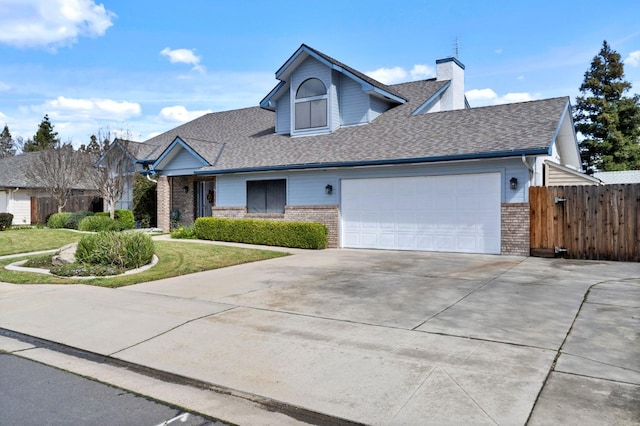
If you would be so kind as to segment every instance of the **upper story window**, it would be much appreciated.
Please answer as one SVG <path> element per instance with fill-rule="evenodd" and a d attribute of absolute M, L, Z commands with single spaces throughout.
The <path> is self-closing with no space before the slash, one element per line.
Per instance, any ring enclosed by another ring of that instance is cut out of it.
<path fill-rule="evenodd" d="M 300 130 L 323 127 L 327 127 L 327 90 L 323 82 L 316 78 L 310 78 L 303 82 L 299 87 L 296 93 L 295 100 L 295 129 Z"/>

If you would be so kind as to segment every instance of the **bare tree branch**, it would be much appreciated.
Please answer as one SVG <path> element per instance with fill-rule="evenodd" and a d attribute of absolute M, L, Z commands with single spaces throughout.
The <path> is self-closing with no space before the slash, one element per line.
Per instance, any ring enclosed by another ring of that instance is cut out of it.
<path fill-rule="evenodd" d="M 135 168 L 135 158 L 130 151 L 129 141 L 122 139 L 115 139 L 108 149 L 96 163 L 96 168 L 92 174 L 92 180 L 100 192 L 102 197 L 107 204 L 111 218 L 115 218 L 115 205 L 123 197 L 125 189 L 132 185 Z"/>
<path fill-rule="evenodd" d="M 56 200 L 58 207 L 58 212 L 62 212 L 74 189 L 90 189 L 87 179 L 91 168 L 91 160 L 88 155 L 74 151 L 72 146 L 67 145 L 49 148 L 30 155 L 38 156 L 36 160 L 31 162 L 24 172 L 26 177 L 33 182 L 34 186 L 43 188 Z"/>

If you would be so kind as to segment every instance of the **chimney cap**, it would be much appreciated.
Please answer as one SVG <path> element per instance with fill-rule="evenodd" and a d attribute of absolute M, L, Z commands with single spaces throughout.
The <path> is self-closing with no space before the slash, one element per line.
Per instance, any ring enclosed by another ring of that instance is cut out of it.
<path fill-rule="evenodd" d="M 436 60 L 436 64 L 440 64 L 449 62 L 453 62 L 457 64 L 460 68 L 464 70 L 465 68 L 464 64 L 461 63 L 457 58 L 453 57 L 446 57 L 448 58 L 438 59 Z"/>

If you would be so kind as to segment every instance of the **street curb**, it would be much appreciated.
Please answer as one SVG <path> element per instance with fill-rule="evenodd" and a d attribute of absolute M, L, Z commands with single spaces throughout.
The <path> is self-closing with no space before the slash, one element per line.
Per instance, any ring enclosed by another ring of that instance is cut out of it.
<path fill-rule="evenodd" d="M 96 363 L 121 368 L 172 384 L 188 386 L 198 389 L 211 391 L 220 394 L 246 400 L 258 405 L 267 411 L 279 413 L 285 415 L 302 422 L 315 425 L 360 426 L 364 424 L 304 408 L 266 397 L 175 374 L 155 369 L 138 364 L 103 355 L 3 328 L 0 328 L 0 336 L 20 341 L 32 345 L 37 348 L 42 348 Z"/>

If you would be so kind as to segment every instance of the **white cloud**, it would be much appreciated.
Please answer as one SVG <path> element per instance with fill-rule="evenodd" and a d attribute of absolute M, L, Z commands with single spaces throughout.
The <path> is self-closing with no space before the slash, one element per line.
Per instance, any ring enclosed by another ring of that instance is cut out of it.
<path fill-rule="evenodd" d="M 527 92 L 518 92 L 508 93 L 500 97 L 496 92 L 489 88 L 483 89 L 473 89 L 465 92 L 465 95 L 470 104 L 475 107 L 480 106 L 495 105 L 511 103 L 531 101 L 539 98 L 541 94 L 531 94 Z"/>
<path fill-rule="evenodd" d="M 141 106 L 137 103 L 107 99 L 94 98 L 82 99 L 67 98 L 62 95 L 57 98 L 47 102 L 44 106 L 32 108 L 37 110 L 41 110 L 48 114 L 53 118 L 69 120 L 82 119 L 88 119 L 113 120 L 122 121 L 140 115 L 141 111 Z"/>
<path fill-rule="evenodd" d="M 392 68 L 380 68 L 376 70 L 370 72 L 364 73 L 374 79 L 384 84 L 393 84 L 405 81 L 407 74 L 406 70 L 400 67 L 396 67 Z"/>
<path fill-rule="evenodd" d="M 480 102 L 482 103 L 488 101 L 493 101 L 499 97 L 492 89 L 487 88 L 485 89 L 473 89 L 469 91 L 465 92 L 465 96 L 470 103 L 476 102 Z"/>
<path fill-rule="evenodd" d="M 420 80 L 435 77 L 435 70 L 432 66 L 416 64 L 412 69 L 410 73 L 412 80 Z"/>
<path fill-rule="evenodd" d="M 498 54 L 502 54 L 503 53 L 503 49 L 499 48 L 500 49 L 496 49 L 495 48 L 494 53 Z"/>
<path fill-rule="evenodd" d="M 8 91 L 11 87 L 10 86 L 6 84 L 1 81 L 0 82 L 0 92 L 4 91 Z"/>
<path fill-rule="evenodd" d="M 0 31 L 0 42 L 14 47 L 47 47 L 52 49 L 73 44 L 81 36 L 97 37 L 104 35 L 107 29 L 113 25 L 112 21 L 116 16 L 113 12 L 106 10 L 103 4 L 96 5 L 94 0 L 2 0 L 0 7 L 0 14 L 2 18 L 2 31 Z"/>
<path fill-rule="evenodd" d="M 533 100 L 538 97 L 529 93 L 525 92 L 517 92 L 515 93 L 508 93 L 503 96 L 498 98 L 496 103 L 499 104 L 513 103 L 520 102 L 524 102 Z"/>
<path fill-rule="evenodd" d="M 171 49 L 168 47 L 162 50 L 160 54 L 168 57 L 171 63 L 181 63 L 193 65 L 192 70 L 197 71 L 202 73 L 205 71 L 205 67 L 200 64 L 201 58 L 194 53 L 194 50 L 184 49 Z"/>
<path fill-rule="evenodd" d="M 401 67 L 385 68 L 380 68 L 376 70 L 364 73 L 368 76 L 384 84 L 395 84 L 408 81 L 412 81 L 434 77 L 435 75 L 435 71 L 431 66 L 417 64 L 409 71 L 408 71 Z"/>
<path fill-rule="evenodd" d="M 163 121 L 175 123 L 184 123 L 190 121 L 213 111 L 209 110 L 200 110 L 188 111 L 184 106 L 180 105 L 175 106 L 167 107 L 161 109 L 160 113 L 160 117 Z"/>
<path fill-rule="evenodd" d="M 636 67 L 640 66 L 640 50 L 636 50 L 636 51 L 631 52 L 628 57 L 624 60 L 625 65 L 628 65 L 632 67 Z"/>

